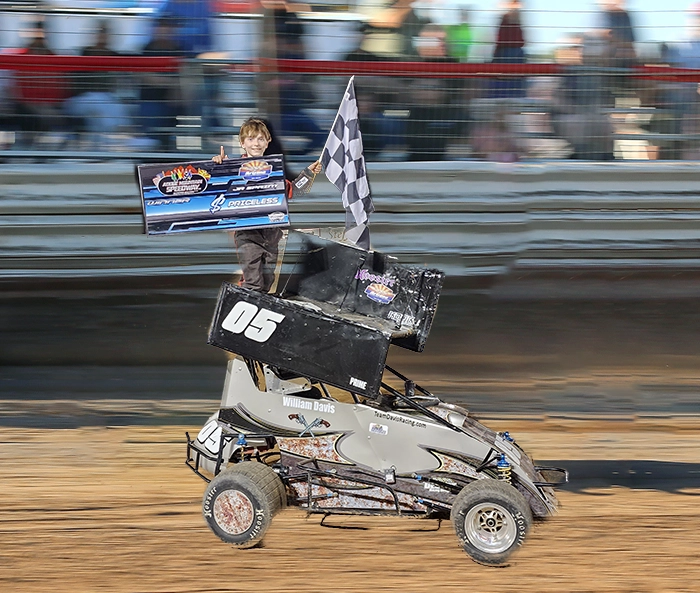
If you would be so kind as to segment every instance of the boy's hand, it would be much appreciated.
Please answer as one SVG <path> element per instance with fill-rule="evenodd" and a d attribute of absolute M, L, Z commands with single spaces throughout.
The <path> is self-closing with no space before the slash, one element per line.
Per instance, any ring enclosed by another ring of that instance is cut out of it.
<path fill-rule="evenodd" d="M 321 172 L 322 168 L 321 160 L 317 160 L 307 168 L 315 175 Z"/>
<path fill-rule="evenodd" d="M 224 160 L 228 159 L 228 157 L 225 153 L 223 145 L 220 148 L 220 154 L 212 156 L 212 160 L 217 164 L 221 164 Z"/>

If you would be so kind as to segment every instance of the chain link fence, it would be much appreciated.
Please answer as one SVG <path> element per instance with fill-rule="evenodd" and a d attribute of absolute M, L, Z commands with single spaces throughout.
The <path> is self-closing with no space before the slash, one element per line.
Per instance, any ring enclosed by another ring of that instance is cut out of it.
<path fill-rule="evenodd" d="M 4 158 L 21 158 L 48 151 L 57 156 L 161 157 L 216 154 L 223 143 L 229 153 L 235 151 L 238 125 L 250 115 L 267 117 L 290 158 L 309 159 L 319 155 L 349 76 L 355 75 L 366 158 L 371 161 L 425 161 L 475 159 L 504 162 L 562 159 L 596 160 L 697 160 L 700 156 L 700 39 L 697 12 L 686 3 L 662 12 L 629 11 L 620 0 L 578 11 L 529 8 L 514 0 L 500 5 L 397 1 L 379 5 L 376 0 L 303 5 L 271 0 L 259 3 L 194 0 L 101 3 L 99 7 L 62 5 L 56 0 L 53 4 L 0 3 L 0 155 Z M 650 34 L 662 13 L 671 25 Z M 574 13 L 577 28 L 568 25 Z"/>

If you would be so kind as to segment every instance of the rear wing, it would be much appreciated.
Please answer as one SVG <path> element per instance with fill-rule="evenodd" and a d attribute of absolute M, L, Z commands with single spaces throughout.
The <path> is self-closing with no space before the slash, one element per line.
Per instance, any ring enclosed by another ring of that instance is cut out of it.
<path fill-rule="evenodd" d="M 387 325 L 395 335 L 392 343 L 407 349 L 419 352 L 423 351 L 432 324 L 445 274 L 437 270 L 399 264 L 397 258 L 375 251 L 368 252 L 345 243 L 322 239 L 314 235 L 296 232 L 289 235 L 286 251 L 298 254 L 288 278 L 281 291 L 281 297 L 324 303 L 341 314 L 354 313 Z"/>
<path fill-rule="evenodd" d="M 373 397 L 378 395 L 389 346 L 393 344 L 419 352 L 423 350 L 433 320 L 444 275 L 438 271 L 402 266 L 390 257 L 308 235 L 301 235 L 291 272 L 286 281 L 280 297 L 248 290 L 226 282 L 222 286 L 210 330 L 208 343 L 233 353 L 356 393 Z"/>

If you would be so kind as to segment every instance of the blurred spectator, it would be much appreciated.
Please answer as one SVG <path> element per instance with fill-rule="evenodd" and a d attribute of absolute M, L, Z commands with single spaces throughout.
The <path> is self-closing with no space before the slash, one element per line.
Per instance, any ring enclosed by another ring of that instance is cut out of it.
<path fill-rule="evenodd" d="M 677 53 L 671 54 L 670 59 L 670 65 L 685 68 L 700 69 L 700 1 L 691 5 L 688 16 L 688 38 L 686 42 L 681 45 Z M 691 111 L 698 100 L 698 93 L 699 85 L 696 83 L 682 83 L 680 87 L 682 89 L 681 108 L 683 112 Z"/>
<path fill-rule="evenodd" d="M 139 94 L 139 121 L 146 135 L 156 140 L 160 149 L 169 150 L 174 148 L 174 141 L 176 118 L 181 110 L 181 97 L 179 77 L 177 73 L 145 73 L 141 78 Z M 143 50 L 142 55 L 147 56 L 181 56 L 183 51 L 176 37 L 176 24 L 169 18 L 161 18 L 155 23 L 153 37 Z"/>
<path fill-rule="evenodd" d="M 681 133 L 688 134 L 700 134 L 700 83 L 679 83 L 679 94 L 677 106 L 681 121 L 680 126 Z M 700 2 L 696 2 L 690 6 L 688 18 L 688 26 L 689 32 L 687 42 L 681 45 L 678 58 L 678 66 L 686 68 L 700 68 Z M 683 143 L 681 150 L 680 158 L 688 160 L 695 160 L 700 159 L 700 140 L 688 140 Z"/>
<path fill-rule="evenodd" d="M 669 44 L 665 42 L 662 42 L 659 47 L 659 63 L 665 65 L 677 67 L 681 64 L 681 53 L 678 47 Z"/>
<path fill-rule="evenodd" d="M 525 63 L 526 59 L 524 50 L 525 42 L 521 21 L 521 0 L 508 0 L 505 5 L 505 11 L 500 20 L 492 62 L 498 64 L 504 64 L 508 63 L 519 64 Z M 490 97 L 523 97 L 525 93 L 525 77 L 501 77 L 493 80 L 490 86 Z"/>
<path fill-rule="evenodd" d="M 195 57 L 201 54 L 212 50 L 211 21 L 213 14 L 210 0 L 167 0 L 160 12 L 161 18 L 169 19 L 175 23 L 175 34 L 177 38 L 181 54 L 188 57 Z"/>
<path fill-rule="evenodd" d="M 648 140 L 647 153 L 649 160 L 675 160 L 680 158 L 680 143 L 672 136 L 680 133 L 683 111 L 683 97 L 685 84 L 670 80 L 642 80 L 638 82 L 641 86 L 640 95 L 644 106 L 652 107 L 653 111 L 648 122 L 640 125 L 642 129 L 651 133 L 652 137 Z M 657 55 L 648 57 L 645 61 L 645 65 L 678 67 L 680 59 L 679 51 L 665 43 L 660 43 Z"/>
<path fill-rule="evenodd" d="M 357 11 L 366 17 L 366 21 L 362 31 L 362 38 L 359 49 L 362 52 L 381 59 L 411 59 L 419 56 L 412 41 L 419 35 L 420 31 L 429 21 L 419 16 L 413 8 L 413 0 L 358 0 Z"/>
<path fill-rule="evenodd" d="M 129 126 L 129 119 L 126 106 L 122 103 L 117 93 L 118 83 L 113 73 L 101 71 L 80 73 L 74 82 L 76 94 L 65 102 L 65 112 L 74 119 L 80 121 L 79 129 L 88 133 L 91 143 L 99 144 L 105 141 L 104 135 L 123 131 Z M 86 56 L 116 56 L 120 54 L 110 48 L 110 34 L 107 22 L 102 22 L 96 32 L 95 42 L 82 50 L 81 55 Z"/>
<path fill-rule="evenodd" d="M 599 33 L 605 48 L 605 66 L 615 68 L 631 68 L 637 65 L 637 55 L 635 45 L 635 33 L 630 15 L 624 6 L 624 0 L 601 0 L 601 11 L 598 17 L 599 21 Z M 610 74 L 605 82 L 615 97 L 638 97 L 639 86 L 637 80 L 624 73 L 620 74 Z"/>
<path fill-rule="evenodd" d="M 555 55 L 555 60 L 564 67 L 564 75 L 559 78 L 559 83 L 553 94 L 552 125 L 556 135 L 566 140 L 572 147 L 571 159 L 600 160 L 613 160 L 613 132 L 610 117 L 604 110 L 611 105 L 607 89 L 597 68 L 600 62 L 601 56 L 595 43 L 591 47 L 588 43 L 589 37 L 584 35 L 574 35 L 566 44 L 558 49 Z"/>
<path fill-rule="evenodd" d="M 678 57 L 678 65 L 682 67 L 691 68 L 700 68 L 700 2 L 696 2 L 690 6 L 688 17 L 688 38 L 686 42 L 681 45 Z"/>
<path fill-rule="evenodd" d="M 521 4 L 520 0 L 509 0 L 506 4 L 506 10 L 502 16 L 499 24 L 493 58 L 493 63 L 525 63 L 525 55 L 524 51 L 525 41 L 521 23 Z"/>
<path fill-rule="evenodd" d="M 276 101 L 279 109 L 280 134 L 284 137 L 294 137 L 303 139 L 303 145 L 288 152 L 301 154 L 312 153 L 319 155 L 328 133 L 321 130 L 315 121 L 305 110 L 315 104 L 315 98 L 308 80 L 291 73 L 280 73 L 271 81 L 277 93 Z M 303 41 L 304 33 L 303 24 L 297 12 L 309 7 L 287 3 L 283 0 L 262 0 L 267 17 L 273 22 L 274 40 L 274 47 L 267 53 L 281 59 L 302 59 L 306 57 Z"/>
<path fill-rule="evenodd" d="M 691 110 L 685 113 L 684 117 L 681 123 L 681 132 L 684 134 L 694 135 L 700 138 L 700 109 L 696 103 Z M 688 160 L 700 160 L 700 140 L 695 139 L 691 139 L 684 142 L 681 149 L 680 159 Z"/>
<path fill-rule="evenodd" d="M 428 21 L 414 10 L 413 0 L 358 0 L 356 10 L 365 17 L 361 39 L 357 49 L 347 55 L 346 60 L 353 61 L 418 60 L 418 52 L 414 44 L 414 40 Z M 413 82 L 395 77 L 369 76 L 359 76 L 354 80 L 361 118 L 364 150 L 367 158 L 379 157 L 385 150 L 404 147 L 408 114 L 407 90 Z"/>
<path fill-rule="evenodd" d="M 63 112 L 63 103 L 69 95 L 69 82 L 65 76 L 53 70 L 49 67 L 45 70 L 35 70 L 16 73 L 16 97 L 20 128 L 24 134 L 20 142 L 33 146 L 48 132 L 66 132 L 68 128 Z M 29 43 L 19 52 L 34 55 L 53 55 L 46 42 L 43 18 L 39 20 L 26 33 Z"/>
<path fill-rule="evenodd" d="M 14 81 L 14 73 L 9 70 L 4 70 L 0 69 L 0 150 L 7 148 L 10 144 L 14 142 L 14 132 L 17 131 L 17 110 L 14 95 L 15 82 Z"/>
<path fill-rule="evenodd" d="M 174 34 L 183 57 L 190 58 L 204 57 L 213 50 L 212 20 L 214 16 L 213 5 L 214 0 L 166 0 L 160 11 L 160 17 L 174 22 Z M 216 116 L 216 102 L 220 84 L 220 72 L 218 68 L 207 68 L 203 62 L 185 61 L 181 67 L 180 99 L 182 115 L 198 117 L 204 126 L 209 128 L 220 125 Z"/>
<path fill-rule="evenodd" d="M 448 54 L 462 62 L 467 62 L 469 58 L 469 53 L 474 40 L 474 32 L 470 20 L 470 10 L 464 6 L 455 10 L 458 16 L 456 23 L 447 25 L 446 29 L 447 33 L 447 40 Z"/>
<path fill-rule="evenodd" d="M 435 61 L 454 62 L 454 60 L 449 58 L 447 47 L 447 34 L 444 28 L 435 24 L 427 24 L 422 28 L 414 42 L 418 57 L 425 61 Z"/>
<path fill-rule="evenodd" d="M 406 132 L 406 141 L 408 148 L 408 159 L 413 161 L 422 160 L 445 160 L 448 143 L 458 136 L 464 123 L 464 117 L 461 102 L 463 100 L 462 81 L 458 79 L 430 78 L 419 78 L 411 80 L 409 87 L 409 106 L 410 110 Z M 435 63 L 434 71 L 439 71 L 439 63 L 455 62 L 456 60 L 448 56 L 447 47 L 447 35 L 443 27 L 433 24 L 429 24 L 424 26 L 415 41 L 415 46 L 420 60 Z"/>
<path fill-rule="evenodd" d="M 404 145 L 408 112 L 406 99 L 408 86 L 405 80 L 397 77 L 377 76 L 359 76 L 355 76 L 355 88 L 362 129 L 363 145 L 365 157 L 369 160 L 380 158 L 386 150 L 397 149 L 403 149 Z M 375 56 L 359 50 L 348 55 L 346 59 L 352 61 L 376 61 L 380 59 Z"/>
<path fill-rule="evenodd" d="M 477 123 L 473 126 L 471 137 L 471 146 L 473 156 L 479 159 L 497 162 L 516 162 L 520 160 L 522 150 L 514 136 L 508 121 L 508 110 L 503 106 L 498 106 L 495 110 L 491 111 L 487 120 Z"/>
<path fill-rule="evenodd" d="M 637 57 L 635 45 L 635 34 L 630 15 L 626 9 L 624 0 L 601 0 L 602 9 L 600 15 L 600 25 L 601 33 L 608 46 L 608 55 L 610 66 L 626 68 L 634 66 L 637 61 Z"/>

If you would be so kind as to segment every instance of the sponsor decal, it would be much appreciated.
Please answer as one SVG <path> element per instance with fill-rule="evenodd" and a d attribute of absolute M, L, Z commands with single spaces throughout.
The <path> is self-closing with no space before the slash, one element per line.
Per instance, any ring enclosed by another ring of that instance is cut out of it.
<path fill-rule="evenodd" d="M 354 377 L 350 377 L 350 379 L 349 383 L 351 386 L 359 388 L 365 390 L 367 385 L 367 382 Z"/>
<path fill-rule="evenodd" d="M 390 303 L 396 296 L 392 289 L 385 285 L 378 283 L 373 283 L 366 287 L 364 293 L 372 300 L 384 304 Z"/>
<path fill-rule="evenodd" d="M 443 488 L 432 482 L 423 481 L 423 486 L 426 491 L 427 490 L 432 493 L 438 493 L 447 492 L 447 490 Z"/>
<path fill-rule="evenodd" d="M 283 183 L 271 182 L 272 183 L 246 185 L 241 187 L 237 187 L 234 189 L 242 189 L 248 192 L 253 191 L 267 191 L 274 190 L 283 191 Z"/>
<path fill-rule="evenodd" d="M 260 181 L 269 178 L 273 169 L 273 165 L 263 160 L 254 160 L 252 161 L 248 161 L 242 164 L 239 170 L 240 176 L 247 181 Z"/>
<path fill-rule="evenodd" d="M 388 435 L 388 426 L 380 424 L 374 423 L 369 423 L 369 432 L 374 434 L 383 435 Z"/>
<path fill-rule="evenodd" d="M 390 276 L 372 274 L 369 270 L 365 269 L 361 269 L 356 272 L 355 278 L 363 281 L 367 281 L 374 282 L 385 285 L 390 287 L 394 285 L 396 281 L 396 279 Z"/>
<path fill-rule="evenodd" d="M 299 397 L 283 396 L 283 406 L 298 409 L 323 412 L 333 414 L 335 413 L 335 407 L 333 403 L 316 400 L 311 400 Z"/>
<path fill-rule="evenodd" d="M 280 198 L 276 197 L 265 197 L 261 198 L 250 198 L 230 199 L 226 206 L 227 209 L 236 209 L 255 208 L 265 206 L 278 205 L 280 202 Z"/>
<path fill-rule="evenodd" d="M 209 209 L 211 213 L 215 213 L 221 210 L 226 198 L 224 194 L 221 194 L 211 202 Z"/>
<path fill-rule="evenodd" d="M 213 513 L 212 504 L 215 497 L 217 493 L 217 488 L 215 485 L 208 493 L 203 503 L 203 513 L 205 518 L 213 518 Z"/>
<path fill-rule="evenodd" d="M 285 220 L 285 214 L 282 212 L 273 212 L 275 213 L 270 213 L 268 216 L 269 222 L 274 223 L 281 222 Z"/>
<path fill-rule="evenodd" d="M 190 197 L 183 197 L 181 198 L 166 198 L 154 200 L 148 200 L 147 205 L 149 208 L 153 206 L 170 205 L 177 204 L 190 203 Z"/>
<path fill-rule="evenodd" d="M 425 428 L 427 427 L 426 423 L 418 421 L 412 418 L 384 412 L 376 411 L 375 409 L 374 414 L 376 418 L 380 418 L 409 425 L 418 428 Z"/>
<path fill-rule="evenodd" d="M 200 193 L 206 189 L 208 180 L 211 178 L 211 174 L 206 170 L 188 165 L 185 167 L 180 166 L 168 171 L 161 172 L 153 178 L 153 183 L 161 194 L 168 196 L 190 195 Z"/>
<path fill-rule="evenodd" d="M 367 281 L 371 283 L 364 290 L 368 298 L 376 302 L 387 304 L 394 300 L 396 295 L 392 288 L 396 282 L 396 278 L 386 275 L 373 274 L 368 269 L 359 269 L 354 278 L 361 281 Z"/>
<path fill-rule="evenodd" d="M 307 177 L 303 177 L 296 181 L 295 186 L 300 189 L 302 188 L 308 183 L 309 179 Z"/>
<path fill-rule="evenodd" d="M 410 314 L 402 314 L 396 311 L 389 311 L 387 315 L 388 319 L 395 322 L 400 325 L 414 326 L 416 323 L 415 317 Z"/>
<path fill-rule="evenodd" d="M 303 437 L 307 432 L 311 437 L 315 437 L 315 436 L 312 430 L 318 426 L 322 426 L 326 428 L 330 427 L 330 423 L 326 420 L 319 417 L 309 423 L 302 414 L 291 414 L 287 417 L 291 420 L 295 420 L 305 428 L 299 433 L 298 437 Z"/>

